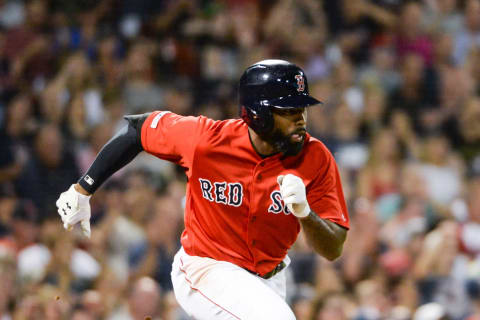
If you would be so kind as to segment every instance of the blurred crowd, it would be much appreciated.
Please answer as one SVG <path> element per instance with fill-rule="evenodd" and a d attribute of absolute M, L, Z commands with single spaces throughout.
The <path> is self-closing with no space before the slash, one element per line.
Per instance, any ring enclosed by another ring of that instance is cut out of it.
<path fill-rule="evenodd" d="M 342 257 L 332 264 L 312 252 L 301 234 L 290 254 L 288 301 L 299 320 L 480 320 L 480 0 L 346 0 L 340 1 L 302 0 L 0 0 L 0 319 L 142 320 L 146 318 L 169 320 L 188 319 L 175 302 L 169 275 L 183 225 L 183 205 L 186 181 L 181 169 L 144 153 L 115 175 L 92 197 L 92 239 L 64 230 L 55 208 L 55 199 L 84 173 L 104 143 L 126 123 L 121 116 L 160 109 L 182 114 L 202 114 L 215 119 L 237 118 L 236 82 L 246 66 L 267 58 L 282 58 L 296 63 L 306 71 L 312 95 L 325 102 L 322 106 L 308 109 L 308 131 L 326 144 L 338 162 L 351 218 L 351 227 Z"/>

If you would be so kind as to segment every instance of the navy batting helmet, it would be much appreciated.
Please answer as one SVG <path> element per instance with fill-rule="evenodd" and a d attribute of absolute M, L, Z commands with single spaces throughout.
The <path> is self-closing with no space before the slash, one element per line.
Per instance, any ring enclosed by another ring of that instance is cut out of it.
<path fill-rule="evenodd" d="M 240 79 L 239 88 L 240 117 L 258 134 L 264 134 L 270 132 L 273 128 L 273 117 L 271 109 L 276 108 L 290 109 L 295 108 L 301 108 L 322 103 L 309 95 L 307 79 L 303 70 L 294 64 L 283 60 L 263 60 L 252 65 L 246 69 Z"/>

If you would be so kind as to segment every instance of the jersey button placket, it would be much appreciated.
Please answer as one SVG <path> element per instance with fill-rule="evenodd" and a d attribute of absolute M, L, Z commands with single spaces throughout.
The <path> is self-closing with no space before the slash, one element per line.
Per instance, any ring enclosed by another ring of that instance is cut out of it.
<path fill-rule="evenodd" d="M 265 177 L 264 178 L 265 167 L 269 167 L 268 159 L 262 161 L 258 163 L 253 173 L 253 183 L 252 187 L 253 187 L 252 191 L 255 196 L 256 194 L 255 189 L 262 190 L 263 186 L 261 184 Z M 250 240 L 249 243 L 251 248 L 256 247 L 256 240 L 255 238 L 258 231 L 256 224 L 257 216 L 255 213 L 258 208 L 250 208 L 251 215 L 249 221 L 249 225 L 248 230 Z M 252 252 L 254 256 L 255 261 L 255 249 Z M 254 183 L 258 181 L 258 184 Z"/>

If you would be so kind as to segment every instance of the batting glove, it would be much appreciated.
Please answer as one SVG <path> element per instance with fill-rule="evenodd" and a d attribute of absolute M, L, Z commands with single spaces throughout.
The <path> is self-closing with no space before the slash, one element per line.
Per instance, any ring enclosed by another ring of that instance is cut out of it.
<path fill-rule="evenodd" d="M 296 176 L 291 174 L 284 175 L 277 176 L 277 181 L 280 186 L 280 191 L 282 198 L 284 202 L 287 206 L 290 212 L 298 218 L 302 218 L 307 217 L 310 213 L 310 208 L 306 196 L 306 189 L 302 179 Z"/>
<path fill-rule="evenodd" d="M 62 193 L 56 202 L 57 210 L 64 224 L 64 228 L 68 230 L 72 230 L 74 225 L 80 222 L 81 228 L 83 233 L 86 237 L 90 237 L 91 232 L 90 225 L 91 210 L 89 202 L 91 196 L 84 195 L 76 191 L 73 183 L 67 191 Z"/>

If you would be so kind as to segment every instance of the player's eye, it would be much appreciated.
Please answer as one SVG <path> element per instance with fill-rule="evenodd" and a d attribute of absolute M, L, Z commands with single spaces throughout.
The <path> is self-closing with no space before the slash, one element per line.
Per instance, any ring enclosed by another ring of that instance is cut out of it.
<path fill-rule="evenodd" d="M 282 116 L 286 116 L 295 115 L 301 113 L 305 112 L 305 108 L 292 108 L 288 109 L 282 108 L 283 109 L 277 108 L 273 108 L 272 111 L 277 114 Z"/>

